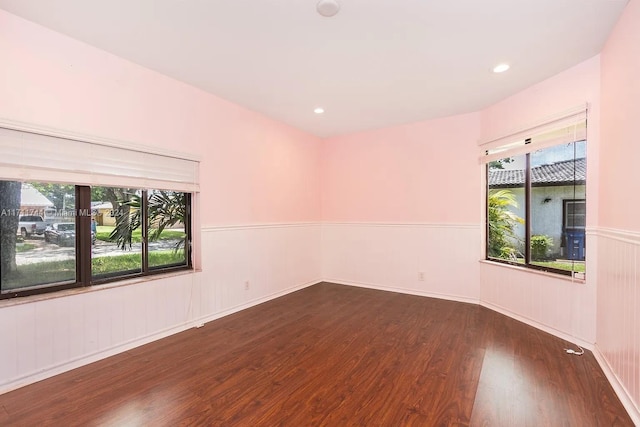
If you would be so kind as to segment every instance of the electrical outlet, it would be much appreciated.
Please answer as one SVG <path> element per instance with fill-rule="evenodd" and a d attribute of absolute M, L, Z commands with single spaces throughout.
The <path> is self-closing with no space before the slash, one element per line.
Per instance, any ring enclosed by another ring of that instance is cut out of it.
<path fill-rule="evenodd" d="M 424 281 L 425 279 L 425 273 L 423 272 L 418 272 L 418 280 L 420 281 Z"/>
<path fill-rule="evenodd" d="M 245 290 L 249 290 L 250 286 L 250 282 L 249 281 L 245 281 L 244 288 Z"/>

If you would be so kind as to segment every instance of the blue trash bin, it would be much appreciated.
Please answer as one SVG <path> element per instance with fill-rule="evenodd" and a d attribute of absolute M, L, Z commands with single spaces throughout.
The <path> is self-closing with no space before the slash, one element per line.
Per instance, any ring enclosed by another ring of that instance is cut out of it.
<path fill-rule="evenodd" d="M 574 231 L 566 231 L 565 233 L 567 253 L 567 257 L 569 260 L 584 261 L 585 259 L 585 230 L 576 230 Z"/>

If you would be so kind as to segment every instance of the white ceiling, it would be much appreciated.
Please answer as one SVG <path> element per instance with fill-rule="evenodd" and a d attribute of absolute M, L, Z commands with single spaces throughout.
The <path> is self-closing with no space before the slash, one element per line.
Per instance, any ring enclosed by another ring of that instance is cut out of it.
<path fill-rule="evenodd" d="M 333 18 L 322 17 L 315 10 L 317 0 L 0 0 L 0 8 L 197 87 L 313 134 L 324 137 L 478 110 L 599 53 L 628 0 L 340 0 L 342 10 Z M 511 70 L 502 74 L 492 74 L 492 67 L 501 62 L 511 63 Z M 325 115 L 315 115 L 312 110 L 319 105 L 325 108 Z"/>

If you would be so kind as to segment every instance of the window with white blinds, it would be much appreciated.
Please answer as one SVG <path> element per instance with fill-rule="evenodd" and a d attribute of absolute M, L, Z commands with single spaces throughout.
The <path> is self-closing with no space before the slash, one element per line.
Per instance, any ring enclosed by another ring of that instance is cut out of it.
<path fill-rule="evenodd" d="M 585 227 L 586 223 L 587 111 L 584 106 L 555 116 L 547 121 L 500 138 L 487 141 L 479 145 L 482 151 L 480 162 L 486 165 L 486 219 L 486 259 L 581 278 L 585 278 L 586 244 Z"/>
<path fill-rule="evenodd" d="M 116 280 L 159 274 L 170 271 L 192 269 L 192 195 L 199 191 L 199 161 L 192 156 L 112 141 L 20 126 L 13 127 L 0 122 L 0 299 L 12 298 L 89 286 Z"/>
<path fill-rule="evenodd" d="M 528 126 L 523 129 L 498 138 L 485 140 L 479 144 L 483 152 L 480 163 L 488 163 L 507 156 L 515 156 L 557 145 L 577 141 L 586 140 L 587 134 L 587 110 L 585 105 L 558 114 L 540 123 Z"/>
<path fill-rule="evenodd" d="M 187 192 L 195 192 L 199 190 L 199 161 L 183 155 L 147 152 L 143 148 L 120 146 L 103 142 L 87 141 L 28 132 L 0 127 L 0 179 L 26 181 L 39 181 L 73 183 L 80 185 L 96 185 L 160 189 Z"/>

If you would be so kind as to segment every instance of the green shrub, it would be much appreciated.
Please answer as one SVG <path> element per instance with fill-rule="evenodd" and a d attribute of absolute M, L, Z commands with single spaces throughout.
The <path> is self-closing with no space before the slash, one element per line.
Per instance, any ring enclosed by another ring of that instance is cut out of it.
<path fill-rule="evenodd" d="M 506 259 L 512 259 L 517 257 L 518 251 L 516 248 L 518 240 L 520 240 L 515 231 L 517 224 L 524 224 L 524 219 L 520 218 L 513 212 L 518 206 L 515 195 L 509 190 L 503 189 L 501 190 L 490 190 L 488 196 L 488 221 L 489 225 L 488 242 L 488 253 L 489 257 L 496 257 Z"/>
<path fill-rule="evenodd" d="M 544 260 L 548 259 L 549 254 L 548 253 L 553 245 L 553 240 L 550 236 L 544 235 L 532 235 L 531 238 L 531 256 L 532 260 L 537 261 Z"/>

